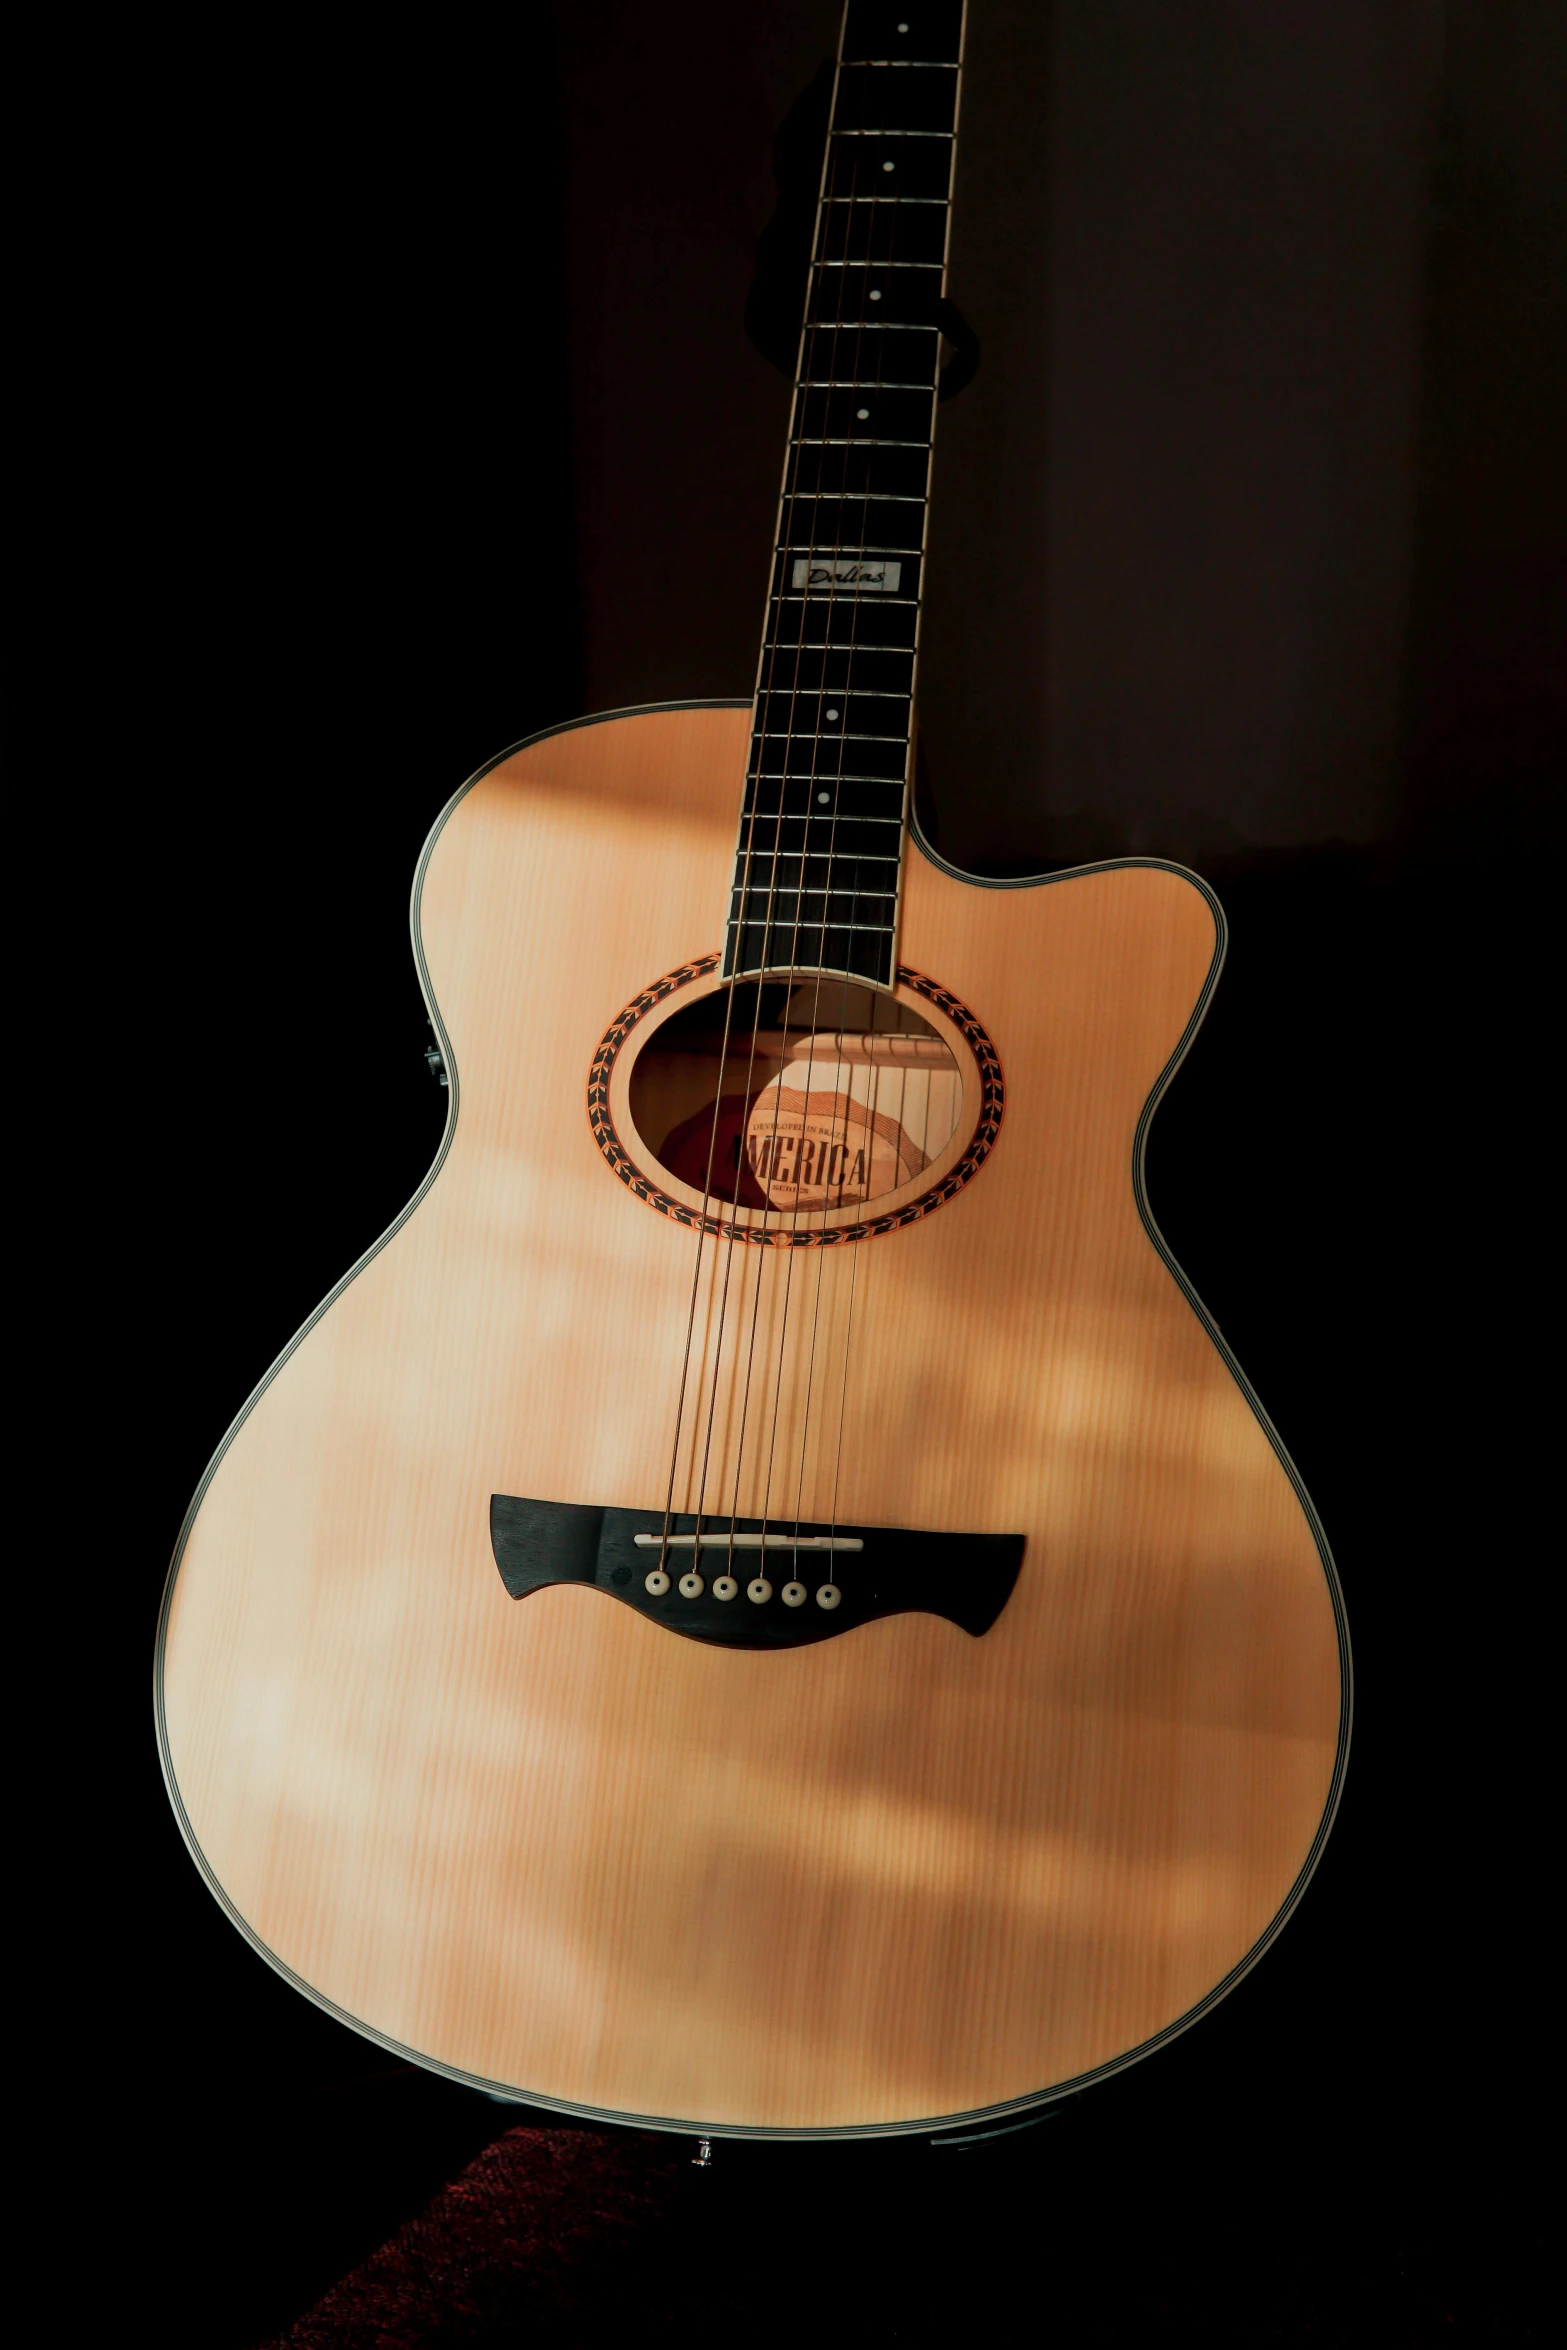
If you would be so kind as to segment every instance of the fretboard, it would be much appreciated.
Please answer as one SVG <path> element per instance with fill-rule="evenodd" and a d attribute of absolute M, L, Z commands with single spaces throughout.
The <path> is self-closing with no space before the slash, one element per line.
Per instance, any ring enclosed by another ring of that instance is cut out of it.
<path fill-rule="evenodd" d="M 794 395 L 726 947 L 725 972 L 824 971 L 890 985 L 894 969 L 912 738 L 912 721 L 964 19 L 964 0 L 850 0 L 845 14 Z"/>

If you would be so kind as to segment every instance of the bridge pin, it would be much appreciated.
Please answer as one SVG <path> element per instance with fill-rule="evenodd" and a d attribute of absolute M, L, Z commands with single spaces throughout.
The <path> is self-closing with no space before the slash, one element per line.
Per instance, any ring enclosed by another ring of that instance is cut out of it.
<path fill-rule="evenodd" d="M 781 1596 L 786 1606 L 796 1608 L 804 1604 L 808 1596 L 807 1587 L 801 1582 L 793 1580 L 783 1586 Z"/>
<path fill-rule="evenodd" d="M 681 1596 L 687 1599 L 694 1599 L 701 1596 L 705 1589 L 704 1579 L 693 1570 L 682 1576 L 678 1586 Z"/>
<path fill-rule="evenodd" d="M 670 1576 L 661 1569 L 653 1569 L 645 1578 L 645 1589 L 654 1597 L 663 1597 L 670 1590 Z"/>
<path fill-rule="evenodd" d="M 837 1609 L 841 1599 L 841 1591 L 836 1585 L 829 1583 L 818 1588 L 816 1595 L 817 1604 L 825 1610 Z"/>
<path fill-rule="evenodd" d="M 773 1597 L 773 1585 L 764 1577 L 758 1576 L 750 1581 L 747 1587 L 747 1596 L 754 1603 L 759 1605 L 767 1603 Z"/>
<path fill-rule="evenodd" d="M 715 1578 L 712 1588 L 713 1596 L 720 1601 L 730 1601 L 736 1597 L 739 1587 L 735 1578 L 727 1573 Z"/>

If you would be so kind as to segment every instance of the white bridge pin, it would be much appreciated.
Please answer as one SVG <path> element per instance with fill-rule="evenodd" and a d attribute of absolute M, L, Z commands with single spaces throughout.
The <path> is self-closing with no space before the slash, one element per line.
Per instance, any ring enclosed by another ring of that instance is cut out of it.
<path fill-rule="evenodd" d="M 841 1600 L 841 1591 L 836 1585 L 829 1583 L 818 1588 L 815 1596 L 818 1605 L 825 1610 L 831 1610 L 837 1608 Z"/>
<path fill-rule="evenodd" d="M 804 1604 L 809 1595 L 804 1584 L 796 1580 L 792 1580 L 784 1585 L 781 1596 L 786 1606 L 797 1608 Z"/>
<path fill-rule="evenodd" d="M 773 1585 L 764 1577 L 758 1576 L 750 1581 L 747 1587 L 747 1596 L 754 1603 L 760 1605 L 769 1602 L 773 1595 Z"/>
<path fill-rule="evenodd" d="M 662 1569 L 654 1568 L 645 1578 L 645 1588 L 651 1596 L 662 1597 L 670 1590 L 670 1577 Z"/>
<path fill-rule="evenodd" d="M 681 1577 L 678 1588 L 682 1597 L 692 1599 L 700 1597 L 705 1589 L 704 1579 L 693 1570 Z"/>
<path fill-rule="evenodd" d="M 739 1587 L 735 1578 L 727 1573 L 715 1578 L 712 1588 L 713 1597 L 720 1601 L 732 1601 L 737 1595 Z"/>

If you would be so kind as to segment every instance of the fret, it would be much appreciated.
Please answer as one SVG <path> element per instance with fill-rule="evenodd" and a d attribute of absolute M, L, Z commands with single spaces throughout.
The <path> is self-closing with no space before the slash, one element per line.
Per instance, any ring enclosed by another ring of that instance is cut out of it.
<path fill-rule="evenodd" d="M 736 886 L 760 887 L 762 877 L 775 880 L 780 887 L 819 889 L 839 888 L 882 895 L 895 887 L 895 875 L 889 870 L 901 862 L 898 850 L 882 841 L 880 849 L 861 849 L 852 853 L 822 845 L 813 847 L 807 839 L 794 843 L 775 839 L 776 820 L 758 817 L 754 820 L 758 838 L 748 846 L 749 833 L 743 834 L 736 869 Z M 793 820 L 785 819 L 785 832 L 791 831 Z"/>
<path fill-rule="evenodd" d="M 896 502 L 906 500 L 923 506 L 926 501 L 929 471 L 929 449 L 886 448 L 878 444 L 855 448 L 841 444 L 817 444 L 795 457 L 787 494 L 796 498 L 808 495 L 861 496 Z"/>
<path fill-rule="evenodd" d="M 835 724 L 824 726 L 784 728 L 769 726 L 755 737 L 756 744 L 804 742 L 818 745 L 849 742 L 891 744 L 906 748 L 909 732 L 907 725 L 897 734 L 877 733 Z M 889 696 L 883 697 L 889 705 L 896 705 L 903 697 Z M 888 717 L 896 714 L 895 707 L 887 712 Z"/>
<path fill-rule="evenodd" d="M 822 790 L 833 791 L 842 786 L 867 787 L 870 798 L 889 784 L 901 787 L 907 761 L 908 736 L 899 737 L 889 742 L 859 737 L 851 752 L 827 738 L 812 736 L 794 738 L 771 735 L 755 739 L 748 762 L 748 775 L 767 782 L 814 783 Z"/>
<path fill-rule="evenodd" d="M 889 339 L 898 334 L 941 334 L 936 314 L 942 300 L 941 270 L 902 270 L 891 263 L 881 266 L 835 261 L 824 276 L 814 272 L 806 308 L 806 331 L 812 335 L 835 329 L 841 334 L 882 334 L 889 337 L 878 349 L 894 355 L 900 346 Z M 878 367 L 876 374 L 893 374 L 893 369 Z"/>
<path fill-rule="evenodd" d="M 913 647 L 899 644 L 874 644 L 868 641 L 807 638 L 769 639 L 763 644 L 764 660 L 767 664 L 766 677 L 777 673 L 772 664 L 805 656 L 820 656 L 834 678 L 844 682 L 844 690 L 848 690 L 846 664 L 851 658 L 870 667 L 856 669 L 855 675 L 894 675 L 894 663 L 903 662 L 911 665 L 900 673 L 908 680 L 911 676 Z M 910 694 L 910 682 L 895 686 L 888 684 L 883 690 Z"/>
<path fill-rule="evenodd" d="M 816 267 L 854 266 L 877 262 L 941 272 L 944 268 L 948 206 L 943 198 L 889 200 L 882 196 L 847 195 L 829 198 L 824 206 L 816 250 Z"/>
<path fill-rule="evenodd" d="M 885 889 L 871 894 L 836 889 L 803 891 L 781 888 L 762 881 L 731 892 L 730 920 L 749 922 L 768 921 L 777 924 L 805 923 L 834 926 L 891 926 L 896 917 L 896 891 Z"/>
<path fill-rule="evenodd" d="M 799 945 L 809 936 L 813 950 L 824 935 L 835 941 L 840 954 L 854 937 L 886 941 L 894 935 L 894 922 L 886 920 L 856 920 L 851 916 L 824 921 L 818 916 L 780 911 L 770 918 L 762 908 L 748 907 L 743 913 L 737 908 L 730 918 L 743 933 L 755 932 L 759 938 L 772 938 L 781 950 L 779 959 L 791 963 L 807 960 L 799 951 Z M 812 964 L 817 960 L 814 950 L 810 957 Z"/>
<path fill-rule="evenodd" d="M 748 909 L 745 919 L 734 926 L 756 959 L 746 958 L 751 969 L 767 963 L 775 967 L 814 968 L 835 966 L 849 949 L 851 941 L 881 942 L 893 938 L 896 923 L 824 923 L 793 917 L 770 920 L 762 909 Z M 854 966 L 870 975 L 875 968 L 875 960 Z M 822 954 L 824 936 L 833 943 L 833 952 Z"/>
<path fill-rule="evenodd" d="M 805 330 L 801 382 L 808 387 L 843 388 L 866 394 L 884 389 L 934 389 L 937 377 L 940 332 L 935 324 L 873 328 L 855 320 L 810 322 Z"/>
<path fill-rule="evenodd" d="M 852 483 L 845 480 L 809 485 L 799 481 L 785 493 L 783 503 L 791 519 L 785 540 L 798 536 L 794 523 L 803 523 L 812 512 L 824 518 L 821 526 L 807 530 L 807 543 L 825 543 L 825 537 L 841 535 L 826 530 L 826 520 L 834 510 L 861 517 L 872 531 L 897 533 L 896 543 L 902 544 L 907 515 L 899 510 L 913 508 L 923 513 L 926 503 L 923 465 L 914 478 L 920 482 L 917 490 L 891 489 L 873 483 L 875 467 L 860 463 L 854 469 L 863 479 Z M 841 474 L 849 469 L 840 465 L 831 469 Z"/>
<path fill-rule="evenodd" d="M 756 854 L 748 861 L 742 856 L 737 862 L 733 892 L 738 895 L 825 901 L 833 899 L 888 908 L 896 893 L 895 859 L 845 858 L 828 854 L 810 857 Z"/>
<path fill-rule="evenodd" d="M 895 879 L 885 862 L 873 870 L 865 860 L 866 871 L 842 870 L 839 858 L 810 859 L 811 871 L 803 882 L 797 877 L 801 859 L 754 858 L 748 872 L 742 859 L 737 867 L 731 908 L 744 898 L 749 919 L 760 906 L 771 906 L 775 911 L 805 906 L 810 919 L 829 919 L 832 908 L 852 919 L 887 919 L 893 916 L 897 891 Z M 796 868 L 793 879 L 780 869 L 786 863 Z M 817 866 L 826 868 L 825 879 L 815 873 Z"/>
<path fill-rule="evenodd" d="M 852 712 L 863 705 L 891 701 L 910 704 L 912 691 L 912 652 L 855 646 L 837 648 L 814 644 L 765 646 L 758 688 L 759 708 L 771 697 L 775 701 L 792 695 L 794 708 L 805 708 L 805 696 L 818 705 L 825 695 L 853 697 L 844 706 Z"/>
<path fill-rule="evenodd" d="M 844 775 L 878 775 L 901 779 L 910 733 L 911 703 L 900 697 L 886 697 L 875 716 L 880 731 L 843 730 L 836 722 L 820 730 L 805 724 L 791 728 L 772 724 L 754 734 L 746 772 L 836 775 L 840 759 Z M 773 696 L 780 717 L 786 713 L 789 696 Z M 815 764 L 801 764 L 812 753 L 819 754 Z"/>
<path fill-rule="evenodd" d="M 849 775 L 823 774 L 807 770 L 788 776 L 771 773 L 748 776 L 741 816 L 763 822 L 796 820 L 813 823 L 897 828 L 902 820 L 908 747 L 903 745 L 901 765 L 890 774 Z M 864 835 L 866 841 L 878 837 L 874 829 Z"/>
<path fill-rule="evenodd" d="M 866 381 L 855 377 L 813 376 L 800 379 L 798 388 L 808 390 L 844 391 L 865 397 L 888 392 L 929 392 L 935 388 L 933 383 L 904 380 L 892 381 L 873 379 Z"/>
<path fill-rule="evenodd" d="M 741 859 L 745 854 L 748 837 L 753 860 L 775 854 L 831 859 L 835 864 L 844 858 L 876 859 L 895 866 L 901 863 L 900 844 L 896 837 L 889 838 L 886 820 L 819 814 L 787 813 L 781 816 L 746 809 L 742 818 Z M 895 828 L 900 820 L 890 820 Z"/>
<path fill-rule="evenodd" d="M 862 912 L 851 902 L 832 901 L 826 911 L 769 898 L 763 893 L 734 894 L 727 913 L 727 924 L 732 936 L 745 932 L 759 933 L 770 941 L 786 942 L 790 936 L 827 930 L 862 933 L 883 940 L 895 934 L 897 921 L 897 896 L 884 897 L 873 907 L 867 905 Z M 769 952 L 766 959 L 775 964 L 796 961 L 804 968 L 817 961 L 814 953 L 791 957 L 785 944 L 783 953 Z"/>
<path fill-rule="evenodd" d="M 790 560 L 789 591 L 803 598 L 876 596 L 880 600 L 918 601 L 910 592 L 914 584 L 910 575 L 919 553 L 888 535 L 867 543 L 826 526 L 814 535 L 804 530 L 774 551 Z M 812 499 L 800 502 L 811 509 L 848 505 L 852 517 L 862 502 Z M 796 575 L 801 562 L 807 566 L 806 576 Z M 855 572 L 866 575 L 857 582 Z"/>
<path fill-rule="evenodd" d="M 962 0 L 849 0 L 837 71 L 758 680 L 723 971 L 815 969 L 892 983 L 902 863 L 931 444 L 934 428 L 963 16 Z"/>
<path fill-rule="evenodd" d="M 779 912 L 770 918 L 761 907 L 748 907 L 742 915 L 738 910 L 730 917 L 742 935 L 754 933 L 759 940 L 771 939 L 776 944 L 776 960 L 786 963 L 817 963 L 822 941 L 829 943 L 829 962 L 846 953 L 854 940 L 887 941 L 894 935 L 894 922 L 885 920 L 857 921 L 850 918 L 823 921 L 820 917 Z M 810 942 L 810 956 L 801 951 L 807 938 Z"/>
<path fill-rule="evenodd" d="M 878 960 L 878 944 L 891 939 L 896 929 L 893 922 L 828 923 L 789 916 L 770 920 L 762 909 L 748 909 L 743 921 L 736 920 L 736 931 L 750 944 L 757 960 L 749 967 L 770 964 L 776 967 L 834 967 L 859 941 L 872 942 L 872 956 Z M 874 961 L 854 966 L 870 975 L 876 966 Z"/>
<path fill-rule="evenodd" d="M 871 886 L 878 871 L 895 890 L 901 865 L 901 841 L 881 827 L 851 819 L 775 817 L 747 813 L 742 822 L 735 874 L 737 886 L 749 874 L 753 882 L 776 866 L 780 873 L 797 862 L 826 885 L 853 871 L 861 876 L 859 886 Z"/>
<path fill-rule="evenodd" d="M 891 926 L 896 914 L 896 894 L 885 891 L 874 895 L 846 892 L 838 889 L 798 891 L 758 884 L 731 892 L 730 920 L 825 923 L 832 926 Z"/>

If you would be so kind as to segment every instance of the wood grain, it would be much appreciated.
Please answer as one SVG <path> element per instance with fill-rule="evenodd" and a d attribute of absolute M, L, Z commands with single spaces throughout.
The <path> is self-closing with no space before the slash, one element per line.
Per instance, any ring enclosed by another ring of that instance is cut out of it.
<path fill-rule="evenodd" d="M 819 1510 L 835 1474 L 842 1520 L 1027 1533 L 1019 1588 L 986 1638 L 906 1615 L 789 1653 L 725 1653 L 672 1637 L 589 1589 L 506 1597 L 487 1540 L 492 1492 L 636 1507 L 662 1506 L 696 1243 L 615 1180 L 587 1129 L 585 1072 L 609 1021 L 649 980 L 720 943 L 749 713 L 709 708 L 632 714 L 543 738 L 486 775 L 448 814 L 423 880 L 420 931 L 461 1094 L 449 1153 L 425 1196 L 260 1388 L 207 1486 L 172 1581 L 160 1675 L 168 1775 L 198 1855 L 250 1934 L 321 1999 L 422 2058 L 535 2098 L 725 2130 L 881 2129 L 1006 2105 L 1112 2065 L 1186 2019 L 1255 1952 L 1303 1878 L 1334 1796 L 1341 1751 L 1341 1645 L 1331 1581 L 1291 1474 L 1140 1219 L 1132 1174 L 1137 1123 L 1211 976 L 1216 921 L 1203 893 L 1167 868 L 1102 868 L 1033 889 L 973 888 L 910 850 L 900 955 L 970 1004 L 1000 1048 L 1008 1100 L 998 1144 L 970 1185 L 924 1222 L 849 1250 L 743 1250 L 802 1512 Z M 804 1403 L 805 1289 L 822 1360 L 840 1365 L 855 1287 L 840 1470 Z M 749 1511 L 760 1472 L 723 1362 L 712 1459 Z M 725 1252 L 709 1245 L 697 1345 L 710 1372 Z"/>

